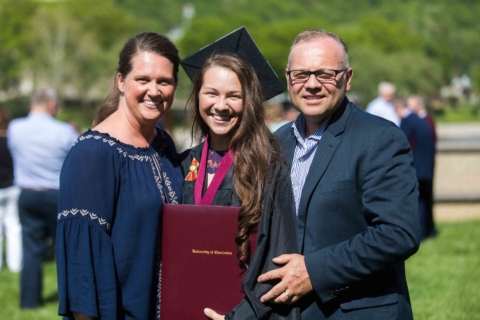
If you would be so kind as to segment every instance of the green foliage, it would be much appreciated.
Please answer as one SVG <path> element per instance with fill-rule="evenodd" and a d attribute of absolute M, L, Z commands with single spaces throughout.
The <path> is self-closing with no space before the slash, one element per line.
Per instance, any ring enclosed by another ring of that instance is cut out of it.
<path fill-rule="evenodd" d="M 29 97 L 19 96 L 2 103 L 2 104 L 10 113 L 12 117 L 12 118 L 23 117 L 27 116 L 29 111 L 30 99 Z"/>
<path fill-rule="evenodd" d="M 190 29 L 183 38 L 179 41 L 178 45 L 180 52 L 185 52 L 185 56 L 193 53 L 222 36 L 240 27 L 245 26 L 253 38 L 258 47 L 277 74 L 282 82 L 286 85 L 285 72 L 290 47 L 296 35 L 300 32 L 313 27 L 326 27 L 327 24 L 318 19 L 285 20 L 278 23 L 273 23 L 267 28 L 263 28 L 261 20 L 250 15 L 237 14 L 239 15 L 232 15 L 231 19 L 226 20 L 214 17 L 209 17 L 195 20 Z M 195 32 L 192 30 L 202 30 L 202 32 Z"/>
<path fill-rule="evenodd" d="M 476 92 L 480 92 L 480 62 L 476 62 L 472 67 L 472 81 L 473 87 Z"/>
<path fill-rule="evenodd" d="M 93 108 L 79 108 L 77 105 L 76 107 L 62 108 L 56 118 L 61 121 L 68 122 L 76 128 L 78 132 L 82 133 L 91 127 L 94 118 L 96 113 Z"/>
<path fill-rule="evenodd" d="M 404 96 L 415 93 L 420 93 L 429 96 L 436 92 L 442 84 L 441 70 L 438 62 L 433 59 L 429 59 L 420 53 L 413 51 L 409 51 L 390 53 L 384 53 L 379 50 L 373 50 L 367 47 L 362 46 L 352 47 L 350 57 L 350 64 L 354 71 L 351 92 L 360 96 L 363 107 L 377 94 L 378 81 L 389 81 L 395 83 L 397 87 L 397 93 Z M 370 81 L 373 77 L 377 81 Z"/>
<path fill-rule="evenodd" d="M 392 22 L 381 16 L 371 14 L 359 18 L 357 27 L 353 37 L 350 35 L 349 41 L 345 40 L 350 46 L 361 45 L 378 50 L 385 53 L 394 53 L 408 50 L 420 52 L 424 50 L 423 40 L 417 35 L 411 32 L 408 27 L 404 22 Z"/>
<path fill-rule="evenodd" d="M 29 20 L 24 18 L 31 15 L 36 9 L 36 5 L 32 1 L 26 0 L 0 0 L 0 86 L 7 89 L 13 87 L 19 83 L 23 71 L 21 62 L 29 56 L 33 49 L 30 42 L 32 37 L 29 34 Z"/>
<path fill-rule="evenodd" d="M 160 0 L 143 0 L 140 2 L 136 0 L 112 0 L 113 3 L 117 9 L 131 14 L 135 19 L 134 33 L 137 33 L 145 31 L 150 31 L 162 33 L 166 33 L 171 29 L 178 25 L 181 19 L 182 1 Z M 121 23 L 117 20 L 114 24 L 121 25 Z M 96 9 L 94 5 L 92 9 Z"/>
<path fill-rule="evenodd" d="M 241 26 L 246 27 L 283 83 L 289 49 L 294 38 L 301 30 L 323 28 L 339 34 L 349 46 L 351 66 L 355 69 L 351 92 L 361 97 L 364 104 L 376 96 L 376 88 L 380 80 L 394 81 L 401 94 L 419 93 L 428 96 L 438 93 L 441 87 L 450 83 L 451 76 L 467 74 L 472 78 L 475 92 L 480 92 L 478 45 L 480 41 L 480 25 L 477 18 L 480 14 L 480 2 L 472 0 L 434 0 L 430 1 L 400 0 L 385 1 L 369 0 L 352 2 L 345 0 L 322 2 L 311 0 L 288 1 L 284 0 L 184 0 L 180 1 L 158 0 L 106 0 L 102 1 L 86 0 L 49 2 L 25 0 L 0 0 L 0 91 L 7 91 L 11 97 L 17 92 L 20 79 L 31 79 L 34 85 L 45 81 L 57 87 L 61 95 L 81 97 L 82 103 L 105 97 L 115 68 L 119 50 L 130 36 L 143 31 L 154 31 L 171 35 L 184 35 L 177 42 L 182 57 L 189 55 L 212 41 Z M 177 98 L 186 99 L 190 85 L 185 75 L 181 75 Z M 196 14 L 191 21 L 182 16 L 182 6 L 188 3 L 194 4 Z"/>
<path fill-rule="evenodd" d="M 88 90 L 94 89 L 99 86 L 105 90 L 106 79 L 114 74 L 117 52 L 129 36 L 134 25 L 133 18 L 127 13 L 117 8 L 109 1 L 98 2 L 93 0 L 84 0 L 79 2 L 71 1 L 61 5 L 42 6 L 36 11 L 31 20 L 31 33 L 34 39 L 35 53 L 26 63 L 35 83 L 49 83 L 59 90 L 60 97 L 73 88 L 85 92 L 84 98 L 88 100 Z"/>
<path fill-rule="evenodd" d="M 480 122 L 480 107 L 478 104 L 468 103 L 463 102 L 461 105 L 454 108 L 448 108 L 436 110 L 433 110 L 432 113 L 437 123 L 461 123 L 476 122 Z"/>
<path fill-rule="evenodd" d="M 480 41 L 480 32 L 476 32 L 478 27 L 472 14 L 456 14 L 451 18 L 447 13 L 454 8 L 462 8 L 461 13 L 467 9 L 460 3 L 453 3 L 437 0 L 428 3 L 415 1 L 394 1 L 384 2 L 375 0 L 358 2 L 352 5 L 343 1 L 324 3 L 305 0 L 298 2 L 277 1 L 271 0 L 254 3 L 248 0 L 207 2 L 198 0 L 193 2 L 197 9 L 197 16 L 179 44 L 180 51 L 190 54 L 223 35 L 243 25 L 247 27 L 260 49 L 281 79 L 285 84 L 284 74 L 289 48 L 295 36 L 301 31 L 313 28 L 323 28 L 338 34 L 345 40 L 350 50 L 350 60 L 355 74 L 352 86 L 352 92 L 361 97 L 365 104 L 375 96 L 378 83 L 383 80 L 394 81 L 400 94 L 410 94 L 417 93 L 429 96 L 439 91 L 442 86 L 449 83 L 452 73 L 469 74 L 473 56 L 477 53 L 474 48 Z M 480 6 L 476 4 L 468 10 L 479 13 Z M 241 12 L 249 12 L 248 16 L 243 16 Z"/>

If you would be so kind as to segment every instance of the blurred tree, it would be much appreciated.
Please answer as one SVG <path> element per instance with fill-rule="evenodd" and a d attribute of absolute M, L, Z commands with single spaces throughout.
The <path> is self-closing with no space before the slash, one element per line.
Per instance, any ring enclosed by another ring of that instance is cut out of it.
<path fill-rule="evenodd" d="M 276 23 L 271 23 L 268 27 L 258 18 L 251 15 L 237 14 L 239 15 L 232 15 L 228 20 L 215 17 L 208 17 L 194 20 L 191 27 L 182 39 L 178 43 L 179 49 L 183 57 L 190 55 L 206 45 L 234 30 L 244 25 L 264 56 L 277 74 L 284 85 L 286 85 L 285 72 L 290 47 L 296 35 L 300 32 L 309 28 L 316 27 L 321 27 L 328 28 L 328 24 L 323 22 L 319 19 L 304 19 L 286 20 Z M 202 33 L 197 31 L 202 29 Z"/>
<path fill-rule="evenodd" d="M 69 96 L 85 101 L 105 96 L 108 87 L 107 80 L 114 75 L 118 51 L 120 47 L 131 34 L 133 27 L 133 17 L 116 7 L 109 1 L 98 2 L 93 0 L 84 0 L 78 3 L 74 1 L 44 5 L 38 8 L 31 19 L 30 40 L 35 49 L 30 58 L 25 63 L 28 67 L 28 71 L 25 75 L 31 77 L 34 83 L 48 83 L 55 87 L 59 92 L 60 97 Z"/>
<path fill-rule="evenodd" d="M 165 33 L 179 24 L 181 17 L 183 3 L 191 2 L 193 1 L 151 0 L 143 0 L 139 2 L 136 0 L 113 0 L 113 2 L 119 9 L 128 13 L 136 18 L 135 23 L 135 32 L 152 31 L 154 32 Z"/>
<path fill-rule="evenodd" d="M 429 1 L 405 0 L 382 1 L 378 0 L 320 2 L 312 0 L 289 1 L 285 0 L 182 0 L 178 1 L 156 0 L 145 0 L 140 3 L 134 0 L 66 0 L 53 3 L 39 0 L 0 0 L 0 91 L 17 90 L 20 79 L 31 78 L 38 82 L 44 79 L 55 79 L 65 93 L 77 92 L 83 100 L 105 95 L 115 68 L 118 51 L 129 36 L 142 31 L 153 31 L 173 35 L 172 31 L 186 25 L 182 23 L 182 7 L 188 3 L 194 4 L 196 13 L 184 35 L 177 43 L 182 57 L 189 55 L 212 41 L 241 26 L 246 27 L 280 79 L 285 83 L 284 73 L 291 44 L 296 34 L 305 29 L 322 28 L 338 33 L 349 46 L 351 62 L 354 72 L 353 89 L 365 102 L 375 96 L 378 82 L 384 80 L 395 81 L 401 93 L 418 93 L 427 95 L 450 83 L 453 74 L 468 74 L 475 84 L 478 78 L 478 45 L 480 41 L 480 25 L 477 18 L 480 14 L 480 0 L 433 0 Z M 181 73 L 177 100 L 187 97 L 190 87 L 189 80 Z M 479 84 L 473 88 L 480 92 Z"/>
<path fill-rule="evenodd" d="M 29 33 L 29 18 L 35 11 L 37 6 L 34 2 L 27 0 L 0 0 L 0 81 L 1 91 L 7 91 L 11 90 L 16 91 L 18 85 L 21 79 L 24 70 L 22 62 L 29 57 L 33 50 L 31 43 L 31 36 Z"/>
<path fill-rule="evenodd" d="M 479 92 L 480 92 L 480 62 L 477 62 L 472 68 L 472 86 L 474 91 Z"/>
<path fill-rule="evenodd" d="M 364 46 L 355 46 L 350 48 L 350 64 L 354 71 L 352 82 L 351 93 L 354 93 L 360 97 L 362 107 L 365 107 L 367 103 L 377 96 L 378 83 L 382 81 L 388 81 L 394 83 L 397 87 L 397 94 L 402 95 L 407 95 L 419 93 L 429 96 L 436 92 L 443 85 L 440 64 L 439 62 L 426 57 L 420 52 L 410 51 L 398 52 L 386 54 L 379 50 L 374 50 Z"/>

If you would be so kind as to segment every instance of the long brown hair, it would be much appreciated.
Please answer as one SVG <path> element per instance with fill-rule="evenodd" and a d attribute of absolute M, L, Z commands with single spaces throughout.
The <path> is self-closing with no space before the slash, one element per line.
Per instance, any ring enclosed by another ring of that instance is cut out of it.
<path fill-rule="evenodd" d="M 150 52 L 155 53 L 168 59 L 173 64 L 173 74 L 176 85 L 178 81 L 178 73 L 180 60 L 178 55 L 178 51 L 174 44 L 165 36 L 151 32 L 144 32 L 131 37 L 126 43 L 120 52 L 118 66 L 116 70 L 124 79 L 132 69 L 132 64 L 131 62 L 135 55 L 141 52 Z M 114 77 L 113 85 L 111 89 L 110 93 L 99 110 L 93 122 L 92 127 L 96 126 L 117 110 L 121 93 L 118 88 L 116 77 Z"/>
<path fill-rule="evenodd" d="M 241 83 L 242 91 L 243 111 L 230 143 L 234 156 L 234 191 L 242 202 L 238 218 L 239 225 L 235 240 L 237 247 L 237 257 L 241 268 L 247 268 L 251 251 L 249 237 L 251 233 L 259 223 L 262 214 L 265 182 L 270 163 L 280 158 L 281 152 L 276 139 L 265 124 L 265 112 L 263 104 L 261 85 L 253 67 L 240 57 L 224 53 L 213 55 L 205 61 L 194 82 L 194 87 L 188 103 L 193 118 L 192 135 L 198 141 L 202 141 L 209 132 L 209 128 L 200 115 L 199 110 L 199 93 L 203 83 L 204 76 L 207 70 L 213 67 L 222 67 L 235 73 Z M 252 171 L 252 163 L 256 168 Z"/>

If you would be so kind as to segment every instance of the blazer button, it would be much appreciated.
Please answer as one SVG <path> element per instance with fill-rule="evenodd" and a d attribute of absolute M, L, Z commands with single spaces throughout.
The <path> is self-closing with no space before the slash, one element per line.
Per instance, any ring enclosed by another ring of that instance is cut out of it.
<path fill-rule="evenodd" d="M 336 293 L 334 292 L 330 292 L 329 295 L 331 297 L 335 297 L 336 295 Z"/>

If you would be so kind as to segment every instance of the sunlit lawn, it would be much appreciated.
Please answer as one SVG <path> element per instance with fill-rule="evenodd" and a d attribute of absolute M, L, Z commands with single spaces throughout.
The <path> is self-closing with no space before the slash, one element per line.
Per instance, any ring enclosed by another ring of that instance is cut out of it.
<path fill-rule="evenodd" d="M 480 122 L 480 107 L 471 105 L 465 105 L 455 108 L 450 108 L 443 110 L 437 110 L 433 111 L 435 119 L 439 123 L 455 123 L 476 122 Z"/>
<path fill-rule="evenodd" d="M 480 319 L 480 221 L 473 222 L 451 223 L 438 224 L 439 234 L 437 238 L 425 241 L 417 254 L 407 261 L 407 274 L 414 313 L 416 319 L 447 320 L 464 320 Z M 46 301 L 44 306 L 32 311 L 20 311 L 19 306 L 19 275 L 11 273 L 4 268 L 0 273 L 0 319 L 15 320 L 36 320 L 61 319 L 56 316 L 57 310 L 55 267 L 53 262 L 45 263 L 44 294 Z"/>
<path fill-rule="evenodd" d="M 480 221 L 473 222 L 451 223 L 439 224 L 439 236 L 434 239 L 425 241 L 417 254 L 407 261 L 407 275 L 414 313 L 416 319 L 433 319 L 437 320 L 448 319 L 480 319 Z"/>
<path fill-rule="evenodd" d="M 22 311 L 19 307 L 19 274 L 12 274 L 4 267 L 0 272 L 0 320 L 38 320 L 61 319 L 61 318 L 57 316 L 57 307 L 58 301 L 57 296 L 56 277 L 55 262 L 48 262 L 44 264 L 44 277 L 43 298 L 45 301 L 44 305 L 40 308 L 26 311 Z"/>

